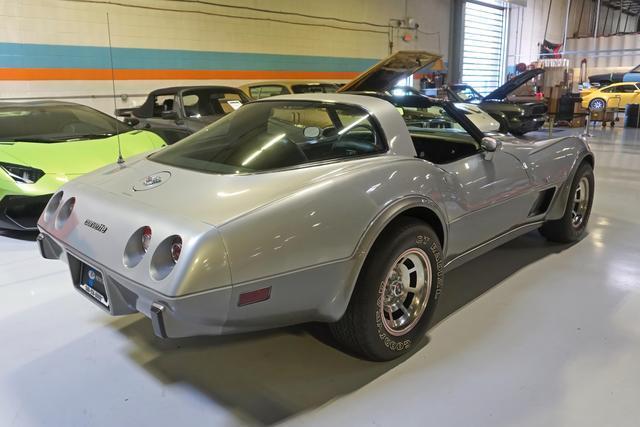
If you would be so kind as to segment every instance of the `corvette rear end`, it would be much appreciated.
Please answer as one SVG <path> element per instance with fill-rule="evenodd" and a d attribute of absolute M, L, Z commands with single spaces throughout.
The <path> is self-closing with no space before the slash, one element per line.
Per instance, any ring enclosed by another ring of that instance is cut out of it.
<path fill-rule="evenodd" d="M 216 315 L 225 315 L 230 295 L 230 279 L 223 244 L 215 228 L 202 222 L 190 220 L 175 214 L 157 215 L 157 208 L 82 184 L 67 187 L 54 195 L 41 217 L 38 225 L 42 232 L 38 239 L 42 254 L 45 258 L 62 260 L 68 262 L 74 286 L 100 307 L 114 315 L 141 312 L 152 318 L 155 332 L 161 336 L 181 336 L 186 323 L 192 333 L 217 333 L 216 327 L 199 330 L 197 325 L 217 323 Z M 189 294 L 202 291 L 197 285 L 206 283 L 210 292 L 200 293 L 197 298 L 189 298 Z M 179 320 L 170 315 L 176 311 L 189 313 L 189 318 Z M 198 258 L 199 252 L 207 252 L 206 258 Z M 205 270 L 209 273 L 205 279 L 201 276 Z"/>
<path fill-rule="evenodd" d="M 366 190 L 372 178 L 354 178 L 353 173 L 373 173 L 375 165 L 387 164 L 386 156 L 375 156 L 377 147 L 360 141 L 362 129 L 347 142 L 310 143 L 308 155 L 319 156 L 313 167 L 305 167 L 306 157 L 290 138 L 318 139 L 320 129 L 309 126 L 305 137 L 298 122 L 288 122 L 290 110 L 314 123 L 329 118 L 322 103 L 265 101 L 247 107 L 230 126 L 233 135 L 211 136 L 206 131 L 156 154 L 109 166 L 70 182 L 54 195 L 39 220 L 41 250 L 44 257 L 68 262 L 75 287 L 95 304 L 114 315 L 140 312 L 151 318 L 157 336 L 172 337 L 247 331 L 313 320 L 336 321 L 348 302 L 350 274 L 357 259 L 352 253 L 362 234 L 362 225 L 370 222 L 378 210 L 364 190 L 355 191 L 350 188 L 352 179 Z M 332 105 L 345 121 L 362 126 L 371 118 L 363 110 Z M 267 111 L 274 114 L 267 120 L 271 135 L 264 133 L 258 120 L 253 126 L 261 132 L 255 134 L 243 117 L 252 120 Z M 347 220 L 342 206 L 330 207 L 333 199 L 348 197 L 358 207 Z M 364 98 L 370 104 L 384 106 L 397 114 L 380 99 Z M 324 233 L 331 226 L 341 238 Z M 348 162 L 335 162 L 344 156 L 355 157 Z M 243 143 L 226 144 L 236 137 Z M 313 238 L 317 245 L 308 247 L 309 238 Z M 228 129 L 223 121 L 215 129 Z M 332 278 L 320 286 L 320 278 Z"/>

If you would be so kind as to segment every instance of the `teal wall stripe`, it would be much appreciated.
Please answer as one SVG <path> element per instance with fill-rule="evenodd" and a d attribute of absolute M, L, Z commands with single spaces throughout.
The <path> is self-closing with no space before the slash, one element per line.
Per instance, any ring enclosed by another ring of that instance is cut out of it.
<path fill-rule="evenodd" d="M 253 70 L 353 72 L 363 71 L 379 60 L 374 58 L 350 58 L 338 57 L 227 52 L 126 48 L 113 48 L 114 69 L 162 69 L 185 70 Z M 109 47 L 7 43 L 0 43 L 0 68 L 67 68 L 110 69 Z"/>

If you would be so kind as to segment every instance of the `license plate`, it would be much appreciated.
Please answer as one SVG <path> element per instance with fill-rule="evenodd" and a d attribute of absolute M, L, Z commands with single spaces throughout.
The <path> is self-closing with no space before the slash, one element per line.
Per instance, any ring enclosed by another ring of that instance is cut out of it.
<path fill-rule="evenodd" d="M 106 290 L 102 273 L 96 269 L 84 263 L 81 263 L 80 281 L 79 288 L 107 307 L 109 306 Z"/>

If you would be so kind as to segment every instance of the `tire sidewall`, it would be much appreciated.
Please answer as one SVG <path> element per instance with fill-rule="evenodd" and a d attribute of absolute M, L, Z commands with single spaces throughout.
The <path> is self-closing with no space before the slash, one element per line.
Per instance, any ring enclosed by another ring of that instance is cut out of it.
<path fill-rule="evenodd" d="M 437 302 L 442 290 L 443 280 L 443 258 L 441 246 L 435 233 L 426 225 L 416 224 L 405 229 L 397 235 L 383 240 L 383 244 L 374 246 L 375 252 L 367 264 L 366 269 L 358 284 L 362 289 L 366 288 L 369 295 L 366 299 L 366 326 L 362 332 L 369 335 L 366 339 L 374 350 L 376 356 L 382 360 L 392 359 L 412 349 L 415 345 L 424 335 L 434 313 Z M 417 324 L 408 332 L 399 336 L 391 335 L 383 325 L 381 308 L 384 294 L 385 279 L 393 264 L 402 253 L 411 248 L 418 248 L 424 252 L 431 267 L 431 287 L 427 304 Z"/>

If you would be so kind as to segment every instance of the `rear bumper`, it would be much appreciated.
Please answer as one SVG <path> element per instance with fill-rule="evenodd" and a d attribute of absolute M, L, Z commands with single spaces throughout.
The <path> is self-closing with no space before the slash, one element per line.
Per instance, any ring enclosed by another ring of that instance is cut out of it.
<path fill-rule="evenodd" d="M 7 229 L 21 231 L 30 231 L 37 230 L 37 221 L 52 195 L 53 194 L 47 194 L 35 196 L 13 195 L 7 195 L 0 199 L 0 229 Z"/>
<path fill-rule="evenodd" d="M 198 335 L 218 335 L 223 333 L 222 329 L 227 316 L 231 294 L 231 286 L 181 297 L 168 297 L 122 276 L 93 260 L 88 259 L 69 248 L 65 248 L 62 244 L 47 234 L 41 233 L 37 240 L 42 256 L 48 259 L 60 259 L 68 264 L 75 289 L 94 304 L 112 315 L 124 315 L 139 312 L 151 319 L 155 334 L 161 337 L 182 337 Z M 109 303 L 108 308 L 79 288 L 81 263 L 87 264 L 101 272 L 104 280 L 107 299 Z"/>
<path fill-rule="evenodd" d="M 329 264 L 299 272 L 239 285 L 231 285 L 177 297 L 170 297 L 120 275 L 102 264 L 86 257 L 41 230 L 37 240 L 43 257 L 49 259 L 59 259 L 68 263 L 74 288 L 91 302 L 112 315 L 124 315 L 139 312 L 151 319 L 156 336 L 174 338 L 201 335 L 218 335 L 245 332 L 313 321 L 335 321 L 342 316 L 349 298 L 345 285 L 348 274 L 353 268 L 352 261 Z M 82 262 L 102 273 L 109 306 L 103 305 L 79 287 Z M 243 295 L 266 289 L 269 293 L 269 299 L 246 305 L 241 304 Z"/>

